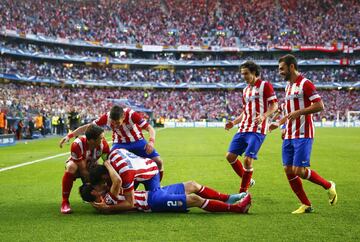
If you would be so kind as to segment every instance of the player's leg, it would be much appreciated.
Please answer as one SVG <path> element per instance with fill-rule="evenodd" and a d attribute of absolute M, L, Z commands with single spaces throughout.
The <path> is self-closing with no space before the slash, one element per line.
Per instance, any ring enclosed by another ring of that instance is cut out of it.
<path fill-rule="evenodd" d="M 69 160 L 66 164 L 66 166 L 64 174 L 62 180 L 62 199 L 61 212 L 65 214 L 72 213 L 70 205 L 69 200 L 70 193 L 73 185 L 74 180 L 76 179 L 76 175 L 75 175 L 78 170 L 78 167 L 76 163 L 71 160 Z"/>
<path fill-rule="evenodd" d="M 298 165 L 295 169 L 295 174 L 316 184 L 322 186 L 326 190 L 328 190 L 329 200 L 330 205 L 335 205 L 337 201 L 337 195 L 335 187 L 335 183 L 327 180 L 320 176 L 316 171 L 309 169 L 310 165 L 310 158 L 312 149 L 313 139 L 299 139 L 295 144 L 295 155 L 296 159 L 294 162 Z"/>
<path fill-rule="evenodd" d="M 243 177 L 243 166 L 241 162 L 238 158 L 238 156 L 242 154 L 245 150 L 247 146 L 247 144 L 244 139 L 244 133 L 236 133 L 233 138 L 231 142 L 227 153 L 226 156 L 227 161 L 229 162 L 233 169 L 239 177 Z"/>
<path fill-rule="evenodd" d="M 190 194 L 186 195 L 186 201 L 187 207 L 198 207 L 206 211 L 211 212 L 228 212 L 243 213 L 247 213 L 249 208 L 251 204 L 251 198 L 250 194 L 247 194 L 247 195 L 243 200 L 236 204 L 228 204 L 224 202 L 216 200 L 209 199 L 205 199 L 195 194 Z"/>
<path fill-rule="evenodd" d="M 221 193 L 211 188 L 201 185 L 194 181 L 187 181 L 189 182 L 184 182 L 185 192 L 186 194 L 190 194 L 194 193 L 203 198 L 212 199 L 226 202 L 227 201 L 229 200 L 230 195 Z"/>
<path fill-rule="evenodd" d="M 248 145 L 245 151 L 244 166 L 244 172 L 240 188 L 240 193 L 242 192 L 246 192 L 249 188 L 252 177 L 253 171 L 253 163 L 254 159 L 257 159 L 257 155 L 263 142 L 265 138 L 265 135 L 260 134 L 256 133 L 246 133 L 246 134 L 245 138 Z"/>
<path fill-rule="evenodd" d="M 302 182 L 300 177 L 299 176 L 295 174 L 296 168 L 294 167 L 298 164 L 295 164 L 295 153 L 294 140 L 287 139 L 283 141 L 282 150 L 282 155 L 284 170 L 286 174 L 289 184 L 291 188 L 298 198 L 302 204 L 297 210 L 293 211 L 294 214 L 309 212 L 312 212 L 313 210 L 311 206 L 311 203 L 307 197 L 307 196 L 303 188 Z"/>
<path fill-rule="evenodd" d="M 161 187 L 160 182 L 160 177 L 159 173 L 157 174 L 150 179 L 142 182 L 144 186 L 146 191 L 153 191 Z"/>

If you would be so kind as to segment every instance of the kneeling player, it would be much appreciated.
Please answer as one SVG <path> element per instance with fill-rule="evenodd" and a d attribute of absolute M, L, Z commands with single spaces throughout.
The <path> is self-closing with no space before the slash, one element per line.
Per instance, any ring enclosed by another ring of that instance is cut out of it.
<path fill-rule="evenodd" d="M 62 180 L 62 196 L 61 213 L 68 214 L 72 212 L 70 205 L 69 200 L 70 193 L 75 179 L 80 177 L 84 183 L 89 181 L 89 169 L 94 166 L 98 164 L 98 160 L 101 156 L 105 162 L 110 152 L 109 147 L 104 137 L 104 130 L 100 127 L 96 125 L 92 124 L 86 129 L 85 135 L 75 139 L 71 146 L 71 154 L 69 158 L 66 163 L 65 171 Z"/>

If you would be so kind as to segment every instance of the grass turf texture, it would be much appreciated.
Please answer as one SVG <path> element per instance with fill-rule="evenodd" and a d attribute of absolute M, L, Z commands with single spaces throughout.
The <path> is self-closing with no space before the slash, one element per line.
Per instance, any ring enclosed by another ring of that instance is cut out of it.
<path fill-rule="evenodd" d="M 150 214 L 138 213 L 131 213 L 112 215 L 100 215 L 88 204 L 82 203 L 77 191 L 81 181 L 75 181 L 70 199 L 74 213 L 70 215 L 62 215 L 59 211 L 61 199 L 61 180 L 67 155 L 27 166 L 0 172 L 0 241 L 171 241 L 338 241 L 359 241 L 360 221 L 359 213 L 360 209 L 359 195 L 360 129 L 353 128 L 345 129 L 318 128 L 312 155 L 312 168 L 324 177 L 336 181 L 339 198 L 338 204 L 334 207 L 329 207 L 326 192 L 321 187 L 304 180 L 304 187 L 315 209 L 314 214 L 294 215 L 290 213 L 299 206 L 297 199 L 290 189 L 281 165 L 281 139 L 278 131 L 268 135 L 259 154 L 259 159 L 254 164 L 254 177 L 257 183 L 250 191 L 253 196 L 253 205 L 248 215 L 228 214 L 211 214 L 194 207 L 189 214 L 154 213 Z M 157 133 L 156 147 L 165 162 L 165 174 L 162 184 L 166 185 L 189 180 L 193 180 L 226 193 L 237 193 L 239 188 L 239 180 L 224 157 L 235 130 L 227 132 L 222 129 L 179 129 L 163 129 Z M 59 138 L 49 138 L 0 148 L 0 168 L 38 159 L 69 151 L 69 144 L 62 149 L 58 148 Z"/>

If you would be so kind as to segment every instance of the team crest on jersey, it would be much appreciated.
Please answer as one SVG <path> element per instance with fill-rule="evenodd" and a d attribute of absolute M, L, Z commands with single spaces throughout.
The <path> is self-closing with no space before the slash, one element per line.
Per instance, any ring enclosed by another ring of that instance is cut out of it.
<path fill-rule="evenodd" d="M 101 155 L 101 151 L 99 149 L 96 153 L 96 156 L 100 156 Z"/>

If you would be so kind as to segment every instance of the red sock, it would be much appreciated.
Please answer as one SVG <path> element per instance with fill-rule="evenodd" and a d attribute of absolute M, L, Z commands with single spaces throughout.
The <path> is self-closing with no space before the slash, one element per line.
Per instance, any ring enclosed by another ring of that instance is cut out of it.
<path fill-rule="evenodd" d="M 62 197 L 63 201 L 67 201 L 68 202 L 70 194 L 73 184 L 74 179 L 74 175 L 72 174 L 73 173 L 65 172 L 62 179 Z"/>
<path fill-rule="evenodd" d="M 312 182 L 321 186 L 325 189 L 327 190 L 328 189 L 331 187 L 331 183 L 330 182 L 323 178 L 316 172 L 314 170 L 306 169 L 305 171 L 305 175 L 306 179 Z"/>
<path fill-rule="evenodd" d="M 221 201 L 213 200 L 206 199 L 202 206 L 200 207 L 203 209 L 210 212 L 228 212 L 230 208 L 230 204 L 225 203 Z"/>
<path fill-rule="evenodd" d="M 253 168 L 249 169 L 244 169 L 244 173 L 242 179 L 240 190 L 240 194 L 242 192 L 246 192 L 248 190 L 250 183 L 253 172 Z"/>
<path fill-rule="evenodd" d="M 217 191 L 203 185 L 199 192 L 195 193 L 198 195 L 203 198 L 212 199 L 226 202 L 229 198 L 229 195 L 225 194 L 223 194 Z"/>
<path fill-rule="evenodd" d="M 311 202 L 308 199 L 302 185 L 302 181 L 301 181 L 300 177 L 296 176 L 293 174 L 287 174 L 287 177 L 290 185 L 293 191 L 299 199 L 300 200 L 302 204 L 304 204 L 308 206 L 311 206 Z"/>
<path fill-rule="evenodd" d="M 235 172 L 236 172 L 239 177 L 243 177 L 244 169 L 243 171 L 243 166 L 240 160 L 236 159 L 233 163 L 230 163 L 230 164 Z"/>
<path fill-rule="evenodd" d="M 162 181 L 164 171 L 162 169 L 159 173 L 160 177 L 160 181 Z"/>

